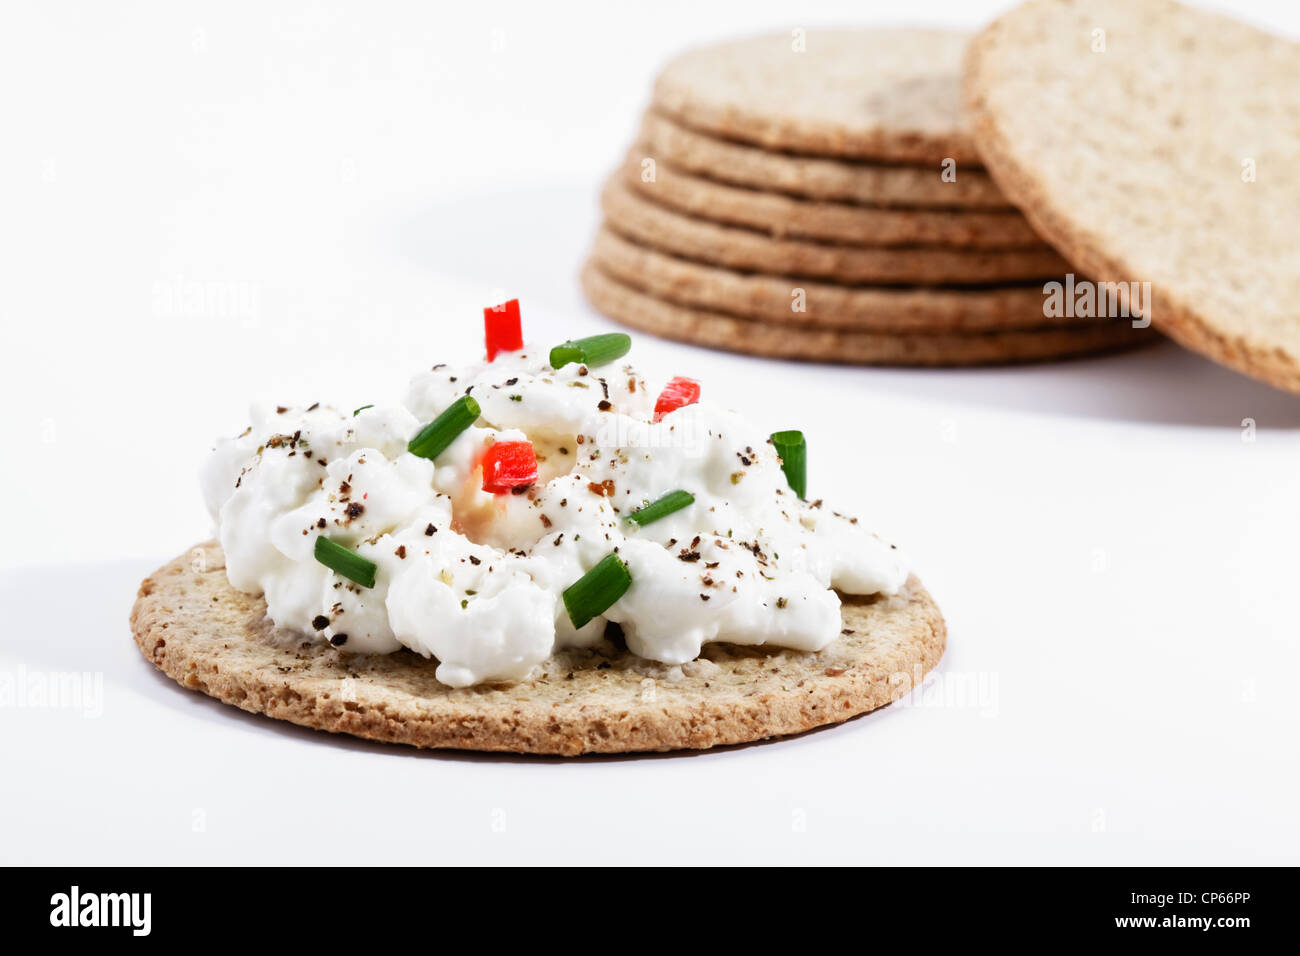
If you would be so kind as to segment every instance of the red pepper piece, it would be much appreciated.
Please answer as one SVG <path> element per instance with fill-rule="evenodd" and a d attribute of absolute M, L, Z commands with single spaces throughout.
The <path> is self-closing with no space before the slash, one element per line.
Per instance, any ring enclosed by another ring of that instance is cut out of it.
<path fill-rule="evenodd" d="M 505 303 L 484 309 L 485 338 L 488 361 L 493 361 L 499 352 L 520 350 L 523 346 L 519 303 L 516 298 Z"/>
<path fill-rule="evenodd" d="M 654 422 L 658 422 L 668 413 L 684 406 L 698 402 L 701 392 L 700 384 L 693 379 L 682 377 L 673 377 L 657 398 L 654 413 Z"/>
<path fill-rule="evenodd" d="M 534 448 L 529 441 L 500 441 L 493 444 L 484 454 L 481 462 L 483 473 L 483 490 L 493 494 L 505 494 L 534 483 L 538 478 L 538 467 Z"/>

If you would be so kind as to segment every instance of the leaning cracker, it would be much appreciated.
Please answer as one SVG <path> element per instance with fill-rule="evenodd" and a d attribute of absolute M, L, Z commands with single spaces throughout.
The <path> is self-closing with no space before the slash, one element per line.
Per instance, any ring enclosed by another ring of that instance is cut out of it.
<path fill-rule="evenodd" d="M 328 645 L 276 631 L 266 616 L 265 602 L 230 587 L 220 546 L 210 541 L 168 563 L 144 581 L 130 618 L 135 640 L 145 657 L 178 683 L 244 709 L 311 728 L 419 747 L 568 755 L 707 748 L 797 733 L 873 710 L 908 693 L 935 666 L 945 648 L 946 628 L 938 608 L 914 576 L 895 597 L 844 598 L 842 637 L 816 654 L 711 644 L 702 658 L 673 672 L 610 646 L 556 653 L 535 680 L 454 690 L 434 680 L 435 663 L 407 651 L 367 657 L 342 655 Z"/>
<path fill-rule="evenodd" d="M 897 209 L 793 198 L 781 194 L 727 185 L 677 169 L 671 162 L 655 160 L 653 167 L 646 167 L 647 147 L 634 145 L 621 169 L 626 183 L 639 194 L 679 212 L 717 222 L 749 228 L 770 235 L 869 246 L 919 245 L 976 249 L 1042 248 L 1044 243 L 1018 211 L 968 211 Z"/>
<path fill-rule="evenodd" d="M 959 73 L 967 34 L 947 30 L 896 28 L 861 30 L 802 31 L 762 36 L 689 51 L 669 62 L 654 84 L 653 106 L 688 127 L 778 150 L 938 165 L 944 158 L 978 165 L 979 159 L 959 112 Z"/>
<path fill-rule="evenodd" d="M 737 318 L 720 313 L 688 308 L 652 297 L 610 277 L 590 262 L 580 276 L 591 305 L 620 323 L 667 338 L 698 345 L 769 357 L 850 364 L 921 366 L 965 366 L 1014 363 L 1064 358 L 1137 346 L 1155 340 L 1148 330 L 1134 329 L 1130 324 L 1117 322 L 1074 329 L 1057 328 L 1032 331 L 972 333 L 897 333 L 859 332 L 829 329 L 794 329 L 782 325 Z"/>
<path fill-rule="evenodd" d="M 1058 325 L 1093 324 L 1110 320 L 1099 318 L 1049 319 L 1044 316 L 1044 292 L 1041 284 L 968 289 L 853 286 L 740 272 L 681 259 L 632 242 L 602 226 L 594 242 L 591 257 L 604 273 L 644 293 L 682 305 L 793 326 L 888 332 L 1000 331 Z"/>
<path fill-rule="evenodd" d="M 1048 246 L 1029 250 L 963 251 L 932 247 L 868 248 L 772 237 L 746 229 L 721 225 L 677 213 L 634 194 L 618 175 L 606 185 L 601 198 L 608 226 L 620 234 L 678 256 L 741 270 L 816 277 L 846 282 L 877 282 L 927 284 L 987 283 L 1059 277 L 1071 267 Z"/>
<path fill-rule="evenodd" d="M 735 185 L 826 201 L 843 201 L 893 207 L 1014 209 L 984 170 L 967 165 L 955 168 L 945 177 L 940 162 L 923 165 L 901 165 L 795 155 L 776 152 L 699 133 L 651 110 L 644 115 L 639 137 L 651 156 L 660 156 L 685 171 Z"/>
<path fill-rule="evenodd" d="M 1300 124 L 1300 46 L 1226 18 L 1161 0 L 1036 0 L 1003 16 L 975 39 L 966 65 L 965 98 L 981 151 L 996 180 L 1050 242 L 1099 282 L 1150 283 L 1150 302 L 1141 304 L 1153 324 L 1189 348 L 1278 387 L 1300 393 L 1300 257 L 1294 240 L 1300 216 Z"/>

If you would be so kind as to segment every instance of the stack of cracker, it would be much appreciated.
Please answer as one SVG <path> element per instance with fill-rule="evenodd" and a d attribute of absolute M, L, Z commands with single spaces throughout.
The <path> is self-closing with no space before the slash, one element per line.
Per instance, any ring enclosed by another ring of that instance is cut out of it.
<path fill-rule="evenodd" d="M 1071 272 L 1069 264 L 1040 238 L 984 171 L 959 114 L 960 69 L 967 36 L 940 30 L 881 29 L 781 34 L 690 51 L 671 62 L 660 75 L 636 142 L 601 194 L 605 218 L 581 279 L 594 306 L 624 324 L 677 340 L 760 355 L 869 364 L 968 365 L 1059 358 L 1128 347 L 1152 338 L 1126 320 L 1046 315 L 1044 284 Z"/>

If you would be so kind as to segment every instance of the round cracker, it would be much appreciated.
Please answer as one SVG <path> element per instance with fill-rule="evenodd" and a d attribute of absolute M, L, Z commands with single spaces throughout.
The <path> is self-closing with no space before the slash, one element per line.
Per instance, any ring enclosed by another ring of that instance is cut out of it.
<path fill-rule="evenodd" d="M 1037 249 L 968 251 L 931 247 L 859 247 L 771 237 L 745 228 L 722 225 L 675 212 L 632 192 L 620 176 L 614 176 L 601 194 L 607 225 L 620 234 L 681 257 L 740 270 L 782 275 L 800 275 L 846 282 L 934 284 L 989 283 L 1060 277 L 1071 268 L 1055 251 L 1045 245 Z"/>
<path fill-rule="evenodd" d="M 1150 282 L 1149 317 L 1154 325 L 1194 351 L 1281 388 L 1300 393 L 1300 259 L 1294 240 L 1300 216 L 1300 182 L 1294 174 L 1300 159 L 1300 46 L 1223 17 L 1159 0 L 1094 0 L 1079 4 L 1053 1 L 1028 3 L 999 19 L 975 40 L 966 66 L 966 101 L 983 155 L 996 180 L 1050 242 L 1099 282 Z M 1244 181 L 1253 167 L 1256 181 Z"/>
<path fill-rule="evenodd" d="M 888 332 L 994 331 L 1106 322 L 1104 318 L 1049 319 L 1044 316 L 1044 293 L 1041 285 L 962 289 L 852 286 L 739 272 L 681 259 L 638 244 L 602 227 L 597 234 L 590 258 L 609 276 L 648 294 L 674 303 L 780 324 L 809 327 Z"/>
<path fill-rule="evenodd" d="M 960 116 L 959 74 L 967 34 L 939 29 L 888 28 L 863 30 L 795 31 L 734 41 L 689 51 L 672 60 L 655 81 L 653 106 L 689 127 L 778 150 L 939 165 L 944 158 L 979 165 L 979 158 Z"/>
<path fill-rule="evenodd" d="M 700 659 L 676 674 L 607 643 L 601 648 L 558 652 L 532 681 L 454 689 L 435 681 L 436 663 L 406 651 L 390 655 L 343 655 L 325 643 L 275 630 L 267 619 L 264 599 L 237 591 L 228 583 L 221 546 L 209 541 L 166 564 L 143 582 L 130 617 L 134 638 L 145 657 L 178 683 L 244 709 L 311 728 L 418 747 L 567 755 L 708 748 L 797 733 L 873 710 L 907 693 L 935 666 L 945 648 L 946 628 L 937 606 L 914 576 L 895 597 L 843 598 L 843 635 L 825 650 L 814 654 L 775 649 L 709 645 Z"/>
<path fill-rule="evenodd" d="M 944 178 L 940 162 L 925 166 L 889 164 L 792 155 L 725 140 L 690 129 L 651 110 L 644 115 L 639 137 L 649 152 L 690 173 L 739 186 L 825 201 L 842 201 L 889 207 L 1014 209 L 984 170 L 968 166 L 955 167 L 951 178 Z"/>
<path fill-rule="evenodd" d="M 669 162 L 654 158 L 643 145 L 632 147 L 621 170 L 625 181 L 634 192 L 679 212 L 713 221 L 752 229 L 777 237 L 790 237 L 874 247 L 917 245 L 974 249 L 1044 249 L 1045 245 L 1019 211 L 970 211 L 895 209 L 793 198 L 780 194 L 727 185 L 679 170 Z M 653 160 L 653 168 L 644 164 L 647 159 Z"/>
<path fill-rule="evenodd" d="M 586 295 L 594 307 L 619 323 L 663 337 L 703 346 L 768 357 L 849 364 L 932 367 L 1007 364 L 1073 357 L 1138 346 L 1156 338 L 1147 330 L 1135 329 L 1127 322 L 1071 328 L 977 333 L 885 333 L 812 328 L 800 329 L 681 306 L 650 296 L 603 273 L 597 266 L 589 262 L 580 276 Z"/>

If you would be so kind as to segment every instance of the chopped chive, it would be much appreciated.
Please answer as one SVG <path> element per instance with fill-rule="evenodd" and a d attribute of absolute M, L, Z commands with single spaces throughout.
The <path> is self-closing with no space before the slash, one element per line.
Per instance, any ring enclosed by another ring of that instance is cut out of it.
<path fill-rule="evenodd" d="M 642 508 L 627 515 L 626 519 L 631 521 L 642 527 L 684 508 L 693 503 L 695 499 L 690 493 L 683 490 L 674 490 Z"/>
<path fill-rule="evenodd" d="M 366 588 L 374 588 L 377 565 L 348 548 L 324 536 L 320 536 L 315 540 L 314 555 L 317 561 L 344 577 Z"/>
<path fill-rule="evenodd" d="M 558 369 L 572 362 L 578 362 L 593 367 L 604 365 L 626 355 L 630 348 L 630 336 L 623 333 L 607 333 L 569 341 L 553 348 L 550 353 L 550 363 L 553 369 Z"/>
<path fill-rule="evenodd" d="M 806 498 L 806 467 L 807 447 L 803 432 L 796 430 L 774 432 L 770 438 L 781 459 L 782 467 L 790 487 L 800 499 Z"/>
<path fill-rule="evenodd" d="M 362 411 L 374 407 L 374 404 L 368 404 L 360 407 L 354 410 L 353 415 L 355 418 Z"/>
<path fill-rule="evenodd" d="M 408 443 L 408 452 L 416 456 L 433 460 L 447 448 L 457 437 L 478 419 L 481 409 L 476 400 L 467 395 L 459 398 L 434 420 L 422 428 Z"/>
<path fill-rule="evenodd" d="M 612 606 L 630 587 L 632 579 L 627 567 L 617 554 L 611 552 L 561 594 L 567 611 L 574 628 L 581 628 Z"/>

